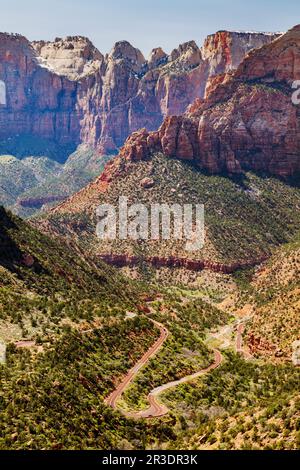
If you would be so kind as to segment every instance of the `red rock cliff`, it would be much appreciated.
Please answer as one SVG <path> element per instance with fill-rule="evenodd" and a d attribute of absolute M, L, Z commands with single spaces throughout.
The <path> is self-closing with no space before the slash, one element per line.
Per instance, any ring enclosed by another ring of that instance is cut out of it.
<path fill-rule="evenodd" d="M 0 139 L 3 140 L 13 136 L 24 134 L 52 140 L 62 145 L 79 143 L 79 122 L 76 110 L 77 83 L 69 80 L 63 76 L 59 76 L 39 64 L 34 50 L 29 42 L 24 37 L 17 35 L 0 34 L 0 79 L 3 83 L 5 99 L 0 106 Z"/>
<path fill-rule="evenodd" d="M 275 175 L 286 177 L 300 171 L 300 108 L 292 103 L 292 82 L 300 78 L 300 26 L 297 26 L 268 45 L 251 52 L 240 65 L 235 73 L 220 80 L 220 84 L 213 87 L 206 100 L 197 100 L 183 116 L 167 117 L 157 132 L 148 133 L 145 129 L 129 137 L 120 154 L 126 159 L 144 159 L 153 151 L 161 151 L 168 156 L 194 161 L 199 167 L 213 173 L 223 172 L 238 173 L 245 169 L 268 172 Z"/>
<path fill-rule="evenodd" d="M 182 44 L 168 56 L 160 47 L 153 50 L 148 61 L 144 58 L 141 52 L 125 41 L 117 42 L 110 54 L 103 56 L 88 39 L 81 36 L 58 38 L 53 42 L 38 41 L 31 44 L 23 36 L 4 34 L 0 34 L 0 80 L 4 82 L 6 101 L 0 104 L 0 140 L 23 134 L 49 139 L 60 145 L 86 143 L 99 149 L 100 153 L 115 152 L 132 132 L 144 127 L 151 131 L 156 130 L 166 117 L 184 113 L 189 105 L 196 99 L 204 96 L 208 78 L 216 74 L 235 69 L 245 55 L 254 47 L 259 47 L 269 42 L 274 37 L 264 34 L 242 34 L 222 32 L 208 37 L 202 50 L 192 41 Z"/>

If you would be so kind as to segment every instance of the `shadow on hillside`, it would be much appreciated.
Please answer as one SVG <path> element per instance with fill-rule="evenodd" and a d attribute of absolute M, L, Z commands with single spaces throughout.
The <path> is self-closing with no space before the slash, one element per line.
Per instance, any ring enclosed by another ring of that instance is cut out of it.
<path fill-rule="evenodd" d="M 247 173 L 251 172 L 257 176 L 262 179 L 269 179 L 271 178 L 276 179 L 295 188 L 300 188 L 300 172 L 297 172 L 294 176 L 284 177 L 277 176 L 267 172 L 261 171 L 254 171 L 250 169 L 244 169 L 242 173 L 236 174 L 231 174 L 225 171 L 219 173 L 213 174 L 208 171 L 204 169 L 199 168 L 194 162 L 185 161 L 184 164 L 191 167 L 193 169 L 206 176 L 217 176 L 225 178 L 231 181 L 237 185 L 242 189 L 249 189 L 247 182 L 248 180 Z"/>
<path fill-rule="evenodd" d="M 20 262 L 22 258 L 23 254 L 15 242 L 11 237 L 9 233 L 9 229 L 18 230 L 17 226 L 9 215 L 4 208 L 0 205 L 0 264 L 5 267 L 11 270 L 14 262 Z"/>
<path fill-rule="evenodd" d="M 10 234 L 11 230 L 15 232 L 20 231 L 21 227 L 16 223 L 14 222 L 12 214 L 8 212 L 0 205 L 0 264 L 11 272 L 20 273 L 19 267 L 23 266 L 31 269 L 38 274 L 45 273 L 49 274 L 48 270 L 42 267 L 42 265 L 25 251 L 22 251 L 18 245 Z"/>

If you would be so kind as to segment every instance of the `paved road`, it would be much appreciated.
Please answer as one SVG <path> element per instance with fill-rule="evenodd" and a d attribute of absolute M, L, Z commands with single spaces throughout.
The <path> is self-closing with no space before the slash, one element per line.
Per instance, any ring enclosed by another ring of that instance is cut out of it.
<path fill-rule="evenodd" d="M 163 416 L 169 412 L 168 408 L 158 400 L 159 395 L 164 392 L 179 385 L 193 381 L 201 376 L 206 374 L 217 368 L 222 364 L 223 358 L 222 354 L 218 350 L 214 350 L 214 356 L 215 354 L 214 362 L 209 366 L 192 375 L 186 376 L 176 381 L 170 382 L 166 384 L 160 386 L 151 391 L 148 396 L 148 400 L 150 405 L 148 409 L 137 413 L 131 413 L 131 417 L 146 418 L 151 418 Z"/>
<path fill-rule="evenodd" d="M 116 408 L 116 404 L 125 390 L 133 380 L 139 371 L 158 351 L 166 340 L 169 334 L 168 330 L 161 324 L 153 320 L 151 320 L 153 324 L 159 328 L 160 332 L 160 336 L 158 339 L 135 365 L 126 375 L 122 381 L 118 386 L 108 397 L 105 401 L 105 403 L 113 408 Z M 131 415 L 128 412 L 127 415 Z"/>
<path fill-rule="evenodd" d="M 145 410 L 137 412 L 129 412 L 119 409 L 126 416 L 132 418 L 151 418 L 160 417 L 166 415 L 169 411 L 167 407 L 159 401 L 159 396 L 164 392 L 181 384 L 190 382 L 198 378 L 203 375 L 208 373 L 220 366 L 223 360 L 223 356 L 219 350 L 214 349 L 214 362 L 209 366 L 192 375 L 187 376 L 175 381 L 164 384 L 152 390 L 147 397 L 150 406 Z M 151 320 L 155 326 L 159 327 L 160 333 L 160 337 L 127 374 L 119 385 L 109 396 L 105 401 L 105 403 L 115 409 L 117 408 L 117 402 L 125 390 L 134 379 L 140 370 L 158 351 L 162 346 L 169 334 L 168 330 L 161 324 L 153 320 Z M 223 327 L 219 333 L 213 336 L 217 338 L 225 337 L 222 347 L 228 347 L 231 341 L 227 337 L 236 328 L 237 333 L 236 340 L 236 351 L 244 356 L 245 360 L 252 357 L 248 352 L 243 349 L 243 335 L 245 328 L 245 322 L 248 318 L 243 319 L 243 321 L 239 320 L 234 324 Z"/>
<path fill-rule="evenodd" d="M 151 418 L 163 416 L 169 412 L 168 408 L 163 404 L 158 401 L 158 396 L 165 391 L 178 385 L 192 381 L 220 366 L 222 362 L 223 358 L 221 354 L 218 350 L 214 350 L 215 358 L 213 364 L 192 375 L 186 376 L 179 380 L 167 383 L 156 388 L 150 392 L 148 396 L 149 408 L 139 412 L 130 412 L 119 410 L 126 416 L 132 418 Z M 134 379 L 142 367 L 155 355 L 165 342 L 170 332 L 161 324 L 153 320 L 151 320 L 160 330 L 160 337 L 127 374 L 115 390 L 106 398 L 105 403 L 115 409 L 117 408 L 117 403 L 126 389 Z"/>

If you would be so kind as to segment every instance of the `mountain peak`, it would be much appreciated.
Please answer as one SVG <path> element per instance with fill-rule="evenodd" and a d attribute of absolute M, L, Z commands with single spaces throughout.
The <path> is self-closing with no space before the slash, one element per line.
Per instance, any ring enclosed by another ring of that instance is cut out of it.
<path fill-rule="evenodd" d="M 83 36 L 68 36 L 65 38 L 56 38 L 53 42 L 49 41 L 33 41 L 32 45 L 36 52 L 40 65 L 47 68 L 55 73 L 65 76 L 72 80 L 76 80 L 84 76 L 94 72 L 99 68 L 100 63 L 105 58 L 89 39 Z"/>
<path fill-rule="evenodd" d="M 115 44 L 109 55 L 109 58 L 115 60 L 122 59 L 126 59 L 138 65 L 143 65 L 146 61 L 141 51 L 133 46 L 127 41 L 126 40 L 122 40 L 115 43 Z"/>
<path fill-rule="evenodd" d="M 163 51 L 164 50 L 161 47 L 155 48 L 151 51 L 148 61 L 148 67 L 150 68 L 154 68 L 164 63 L 168 60 L 168 55 Z"/>

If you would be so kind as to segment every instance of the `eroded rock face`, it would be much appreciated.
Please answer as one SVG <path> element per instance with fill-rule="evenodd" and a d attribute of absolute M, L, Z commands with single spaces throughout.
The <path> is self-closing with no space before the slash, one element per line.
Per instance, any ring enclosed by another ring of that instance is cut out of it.
<path fill-rule="evenodd" d="M 207 60 L 209 67 L 209 75 L 212 76 L 229 72 L 236 69 L 251 50 L 259 48 L 264 45 L 271 43 L 275 38 L 280 36 L 281 33 L 277 34 L 271 33 L 241 32 L 218 31 L 217 33 L 208 36 L 205 41 L 202 51 L 203 60 Z"/>
<path fill-rule="evenodd" d="M 203 270 L 208 270 L 212 272 L 226 274 L 231 274 L 240 269 L 244 269 L 249 267 L 253 267 L 264 260 L 263 258 L 249 261 L 244 263 L 237 263 L 228 265 L 212 262 L 205 260 L 193 260 L 184 258 L 170 257 L 166 258 L 156 257 L 151 257 L 144 259 L 147 263 L 157 268 L 165 267 L 174 268 L 184 268 L 190 271 L 199 272 Z M 131 256 L 124 254 L 119 255 L 111 254 L 101 255 L 100 258 L 108 264 L 118 267 L 125 267 L 127 266 L 132 267 L 140 265 L 140 257 L 136 256 Z"/>
<path fill-rule="evenodd" d="M 292 82 L 300 78 L 300 25 L 257 51 L 250 52 L 234 74 L 222 76 L 219 83 L 212 87 L 206 100 L 197 100 L 183 116 L 167 117 L 158 131 L 150 133 L 144 130 L 128 139 L 121 153 L 126 159 L 138 159 L 147 158 L 152 151 L 162 151 L 165 155 L 194 161 L 199 167 L 213 173 L 239 173 L 245 170 L 261 171 L 284 177 L 290 176 L 300 171 L 300 117 L 299 108 L 292 103 Z"/>
<path fill-rule="evenodd" d="M 38 41 L 30 43 L 23 36 L 0 34 L 0 79 L 1 87 L 0 114 L 0 139 L 6 139 L 16 135 L 28 135 L 48 139 L 61 145 L 85 143 L 98 149 L 100 153 L 116 152 L 130 134 L 141 128 L 156 131 L 166 117 L 183 114 L 195 99 L 204 97 L 207 83 L 213 75 L 235 69 L 248 51 L 254 47 L 259 47 L 270 42 L 273 36 L 262 34 L 242 34 L 224 32 L 208 37 L 202 50 L 192 41 L 182 44 L 168 55 L 160 48 L 153 49 L 148 61 L 143 54 L 126 41 L 117 42 L 110 53 L 103 56 L 88 39 L 80 36 L 57 39 L 53 42 Z M 180 131 L 179 139 L 183 147 L 189 147 L 185 131 Z M 188 159 L 192 152 L 189 148 Z"/>
<path fill-rule="evenodd" d="M 39 63 L 43 66 L 50 69 L 55 73 L 65 76 L 72 80 L 76 80 L 91 73 L 95 73 L 100 67 L 101 63 L 104 59 L 103 55 L 96 49 L 89 39 L 81 36 L 69 36 L 64 39 L 60 38 L 56 38 L 54 42 L 40 41 L 35 41 L 31 43 L 37 54 Z"/>
<path fill-rule="evenodd" d="M 35 52 L 30 43 L 22 36 L 16 35 L 0 34 L 0 79 L 5 85 L 5 102 L 0 103 L 0 139 L 4 140 L 10 137 L 24 134 L 54 141 L 62 145 L 79 143 L 79 122 L 76 111 L 76 103 L 77 83 L 69 80 L 63 76 L 59 76 L 40 66 L 37 60 Z"/>

